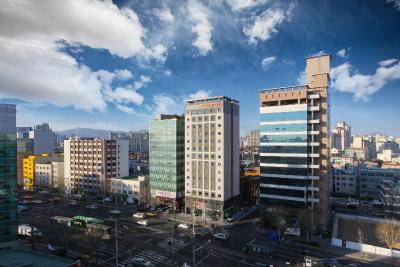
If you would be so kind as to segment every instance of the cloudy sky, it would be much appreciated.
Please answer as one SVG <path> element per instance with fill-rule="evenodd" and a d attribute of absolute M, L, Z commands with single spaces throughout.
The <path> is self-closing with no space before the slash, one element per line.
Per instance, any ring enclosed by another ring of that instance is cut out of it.
<path fill-rule="evenodd" d="M 258 89 L 301 84 L 305 65 L 304 57 L 320 53 L 331 53 L 333 57 L 331 79 L 331 124 L 344 120 L 350 123 L 355 133 L 382 132 L 392 135 L 400 135 L 400 36 L 398 28 L 400 24 L 400 1 L 329 0 L 324 1 L 228 0 L 148 1 L 144 0 L 120 1 L 75 0 L 71 1 L 36 0 L 2 0 L 0 4 L 0 102 L 18 104 L 18 126 L 49 122 L 55 131 L 77 127 L 119 130 L 138 130 L 148 127 L 148 121 L 157 113 L 182 113 L 184 99 L 212 95 L 225 95 L 239 100 L 241 107 L 241 133 L 244 134 L 258 127 Z"/>

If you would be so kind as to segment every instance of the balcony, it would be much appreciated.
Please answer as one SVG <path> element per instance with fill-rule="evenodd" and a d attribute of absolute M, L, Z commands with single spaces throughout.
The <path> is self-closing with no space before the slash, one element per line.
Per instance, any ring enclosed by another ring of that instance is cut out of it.
<path fill-rule="evenodd" d="M 320 109 L 320 105 L 319 104 L 317 105 L 308 107 L 308 111 L 319 111 Z"/>

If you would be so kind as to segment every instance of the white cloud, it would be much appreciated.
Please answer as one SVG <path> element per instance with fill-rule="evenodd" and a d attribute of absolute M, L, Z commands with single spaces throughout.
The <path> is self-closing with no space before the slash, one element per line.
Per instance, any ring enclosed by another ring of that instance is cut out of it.
<path fill-rule="evenodd" d="M 141 75 L 139 80 L 134 82 L 134 86 L 132 87 L 136 90 L 137 90 L 143 87 L 148 85 L 148 84 L 152 82 L 151 78 L 149 76 Z"/>
<path fill-rule="evenodd" d="M 211 91 L 200 90 L 196 92 L 189 95 L 187 99 L 197 99 L 206 98 L 210 96 L 211 92 Z"/>
<path fill-rule="evenodd" d="M 369 101 L 371 96 L 385 86 L 389 81 L 400 80 L 400 62 L 397 60 L 390 59 L 392 60 L 386 60 L 379 63 L 380 66 L 376 69 L 375 73 L 371 75 L 366 75 L 360 74 L 357 70 L 353 72 L 351 64 L 347 62 L 331 69 L 332 87 L 338 91 L 352 93 L 354 101 Z"/>
<path fill-rule="evenodd" d="M 262 5 L 269 1 L 270 0 L 226 0 L 226 1 L 233 11 L 240 11 L 244 9 L 251 8 L 257 6 Z"/>
<path fill-rule="evenodd" d="M 399 11 L 400 11 L 400 0 L 388 0 L 385 2 L 389 3 L 393 3 L 396 10 Z"/>
<path fill-rule="evenodd" d="M 297 79 L 297 83 L 300 85 L 305 85 L 307 82 L 306 74 L 306 70 L 304 70 L 299 73 L 299 77 Z"/>
<path fill-rule="evenodd" d="M 211 39 L 213 27 L 209 21 L 209 16 L 210 12 L 207 7 L 202 4 L 196 0 L 189 0 L 187 7 L 189 19 L 194 25 L 191 27 L 191 31 L 197 35 L 196 39 L 191 44 L 198 49 L 200 55 L 206 55 L 212 50 L 213 46 Z"/>
<path fill-rule="evenodd" d="M 340 50 L 336 53 L 337 55 L 338 56 L 342 58 L 347 58 L 348 57 L 346 49 L 342 49 Z"/>
<path fill-rule="evenodd" d="M 252 23 L 244 25 L 243 29 L 243 33 L 247 36 L 250 44 L 256 44 L 260 41 L 265 41 L 271 38 L 273 34 L 277 33 L 279 25 L 286 19 L 290 12 L 289 11 L 285 12 L 282 8 L 269 8 L 259 15 L 251 18 Z"/>
<path fill-rule="evenodd" d="M 169 96 L 165 94 L 157 94 L 153 96 L 153 107 L 154 113 L 165 114 L 177 114 L 182 113 L 183 109 L 182 104 L 175 98 L 171 96 Z"/>
<path fill-rule="evenodd" d="M 397 62 L 397 59 L 387 59 L 389 60 L 385 60 L 378 63 L 379 65 L 384 67 L 387 66 L 391 65 L 396 62 Z"/>
<path fill-rule="evenodd" d="M 125 58 L 136 56 L 165 61 L 166 57 L 166 49 L 161 45 L 146 47 L 143 42 L 146 30 L 142 26 L 135 12 L 128 8 L 119 8 L 110 1 L 82 0 L 57 2 L 50 0 L 43 0 L 39 2 L 26 0 L 17 1 L 5 0 L 0 3 L 0 57 L 0 95 L 4 97 L 15 98 L 36 103 L 49 103 L 59 107 L 72 107 L 89 111 L 94 110 L 106 111 L 108 102 L 120 104 L 125 103 L 141 104 L 144 98 L 135 91 L 152 80 L 141 78 L 131 86 L 120 87 L 114 90 L 111 85 L 114 80 L 126 81 L 132 78 L 132 73 L 128 70 L 117 70 L 113 73 L 101 70 L 94 73 L 90 68 L 63 51 L 68 45 L 77 50 L 85 46 L 97 49 L 106 49 L 110 54 Z"/>
<path fill-rule="evenodd" d="M 134 113 L 135 115 L 135 113 L 134 109 L 125 105 L 119 104 L 114 105 L 116 106 L 116 108 L 125 113 L 133 115 Z"/>
<path fill-rule="evenodd" d="M 148 106 L 147 108 L 155 113 L 166 114 L 182 114 L 184 111 L 185 100 L 194 99 L 205 98 L 210 96 L 212 92 L 204 90 L 199 90 L 195 92 L 188 95 L 184 95 L 180 97 L 177 97 L 165 94 L 157 94 L 153 96 L 153 102 L 152 106 Z"/>
<path fill-rule="evenodd" d="M 270 56 L 272 57 L 268 57 L 264 58 L 261 62 L 261 65 L 264 71 L 266 71 L 269 67 L 269 65 L 273 63 L 276 59 L 276 57 L 274 56 Z"/>
<path fill-rule="evenodd" d="M 175 18 L 171 11 L 168 7 L 164 7 L 166 8 L 158 9 L 154 9 L 154 14 L 161 20 L 167 22 L 174 22 Z"/>
<path fill-rule="evenodd" d="M 129 70 L 125 69 L 119 69 L 114 71 L 115 74 L 117 79 L 120 80 L 124 81 L 127 80 L 131 79 L 133 76 L 132 74 Z"/>

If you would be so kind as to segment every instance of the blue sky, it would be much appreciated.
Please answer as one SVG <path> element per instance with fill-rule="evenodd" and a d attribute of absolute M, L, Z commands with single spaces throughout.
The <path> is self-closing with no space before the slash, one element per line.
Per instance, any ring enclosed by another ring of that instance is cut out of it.
<path fill-rule="evenodd" d="M 400 23 L 400 1 L 350 1 L 344 0 L 316 1 L 232 0 L 199 1 L 91 1 L 87 0 L 67 1 L 61 4 L 46 0 L 40 2 L 7 0 L 0 3 L 0 90 L 0 102 L 12 102 L 18 105 L 17 124 L 21 126 L 49 122 L 55 130 L 83 127 L 116 130 L 138 130 L 148 127 L 148 122 L 156 112 L 182 113 L 184 99 L 212 95 L 225 95 L 239 100 L 241 107 L 241 135 L 258 127 L 258 89 L 299 84 L 305 67 L 304 57 L 323 52 L 332 53 L 331 124 L 344 120 L 351 124 L 354 133 L 380 132 L 400 136 L 399 102 L 400 92 L 400 35 L 397 28 Z"/>

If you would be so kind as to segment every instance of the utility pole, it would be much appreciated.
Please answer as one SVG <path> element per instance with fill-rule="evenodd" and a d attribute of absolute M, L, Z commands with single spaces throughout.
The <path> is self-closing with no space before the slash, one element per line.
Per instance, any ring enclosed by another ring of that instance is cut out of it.
<path fill-rule="evenodd" d="M 115 238 L 116 254 L 116 266 L 118 266 L 118 226 L 117 219 L 115 219 Z"/>

